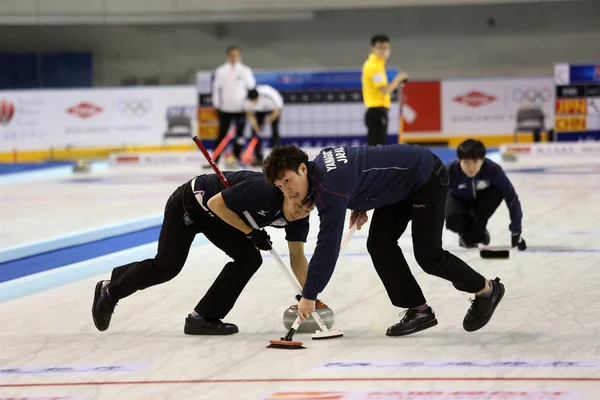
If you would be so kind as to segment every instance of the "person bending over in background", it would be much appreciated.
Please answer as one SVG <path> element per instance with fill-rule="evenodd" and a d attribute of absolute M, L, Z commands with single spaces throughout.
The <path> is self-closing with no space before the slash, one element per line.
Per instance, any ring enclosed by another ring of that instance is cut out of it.
<path fill-rule="evenodd" d="M 284 104 L 283 98 L 279 92 L 269 85 L 259 85 L 254 89 L 248 91 L 248 98 L 244 105 L 248 121 L 250 122 L 253 134 L 258 140 L 254 150 L 255 158 L 255 165 L 262 165 L 264 160 L 263 158 L 261 137 L 263 126 L 271 124 L 271 149 L 279 144 L 279 124 L 281 112 Z"/>

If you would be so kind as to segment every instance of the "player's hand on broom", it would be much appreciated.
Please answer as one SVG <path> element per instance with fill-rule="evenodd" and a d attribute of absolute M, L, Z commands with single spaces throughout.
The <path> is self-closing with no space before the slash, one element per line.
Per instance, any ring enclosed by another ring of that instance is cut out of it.
<path fill-rule="evenodd" d="M 300 319 L 300 321 L 304 321 L 310 318 L 310 314 L 314 312 L 315 312 L 316 306 L 316 301 L 314 300 L 310 300 L 303 297 L 299 300 L 298 307 L 298 315 Z"/>
<path fill-rule="evenodd" d="M 356 221 L 357 225 L 357 230 L 360 230 L 363 225 L 368 221 L 368 217 L 366 211 L 359 211 L 353 210 L 350 217 L 350 221 L 349 228 L 351 228 Z"/>
<path fill-rule="evenodd" d="M 265 251 L 270 251 L 272 248 L 272 242 L 267 232 L 263 229 L 253 229 L 247 236 L 252 242 L 257 249 Z"/>

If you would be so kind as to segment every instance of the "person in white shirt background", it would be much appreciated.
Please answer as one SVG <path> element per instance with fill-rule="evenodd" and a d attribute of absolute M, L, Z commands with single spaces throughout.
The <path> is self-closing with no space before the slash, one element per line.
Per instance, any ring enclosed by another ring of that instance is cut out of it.
<path fill-rule="evenodd" d="M 258 140 L 254 150 L 255 158 L 255 165 L 262 165 L 263 161 L 262 147 L 262 143 L 261 139 L 263 126 L 271 124 L 271 149 L 279 144 L 279 121 L 284 102 L 280 93 L 275 89 L 268 85 L 259 85 L 255 89 L 248 90 L 248 98 L 245 103 L 244 107 L 246 111 L 247 118 L 251 125 L 253 133 L 253 137 L 257 137 Z"/>
<path fill-rule="evenodd" d="M 224 139 L 229 129 L 232 122 L 235 124 L 236 132 L 236 139 L 234 143 L 234 154 L 239 162 L 241 153 L 245 143 L 244 132 L 246 121 L 244 110 L 244 102 L 247 96 L 248 90 L 253 89 L 256 85 L 256 81 L 251 68 L 241 62 L 241 50 L 238 46 L 232 45 L 226 49 L 227 62 L 216 69 L 214 79 L 212 97 L 213 106 L 217 111 L 219 122 L 219 135 L 217 140 L 216 147 Z M 218 156 L 214 162 L 218 162 Z"/>

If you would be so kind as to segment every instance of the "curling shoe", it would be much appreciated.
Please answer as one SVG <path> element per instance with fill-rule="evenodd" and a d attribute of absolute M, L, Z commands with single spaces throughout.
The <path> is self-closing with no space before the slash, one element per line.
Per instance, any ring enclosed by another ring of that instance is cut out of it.
<path fill-rule="evenodd" d="M 95 326 L 100 331 L 106 331 L 110 324 L 111 318 L 118 301 L 110 297 L 107 290 L 110 281 L 106 280 L 98 282 L 95 288 L 95 291 L 92 309 L 92 315 Z"/>
<path fill-rule="evenodd" d="M 491 240 L 490 234 L 489 233 L 487 229 L 484 232 L 483 236 L 480 241 L 480 242 L 471 243 L 467 243 L 461 235 L 459 238 L 459 246 L 465 248 L 469 249 L 470 248 L 478 248 L 478 244 L 480 243 L 485 246 L 488 246 Z"/>
<path fill-rule="evenodd" d="M 412 334 L 436 326 L 438 322 L 432 309 L 430 307 L 425 310 L 418 310 L 414 308 L 411 308 L 404 312 L 404 314 L 400 322 L 388 328 L 386 334 L 388 336 L 403 336 Z"/>
<path fill-rule="evenodd" d="M 466 331 L 471 332 L 481 329 L 489 322 L 496 308 L 504 296 L 505 290 L 504 284 L 500 283 L 500 279 L 497 278 L 491 282 L 492 288 L 492 293 L 488 296 L 482 296 L 476 295 L 475 298 L 470 300 L 472 304 L 467 313 L 463 321 L 463 327 Z"/>
<path fill-rule="evenodd" d="M 238 333 L 239 329 L 236 325 L 229 323 L 223 323 L 220 319 L 211 320 L 207 320 L 201 317 L 195 317 L 190 314 L 189 313 L 185 321 L 184 333 L 188 335 L 228 335 Z"/>
<path fill-rule="evenodd" d="M 467 243 L 462 236 L 460 237 L 459 238 L 459 245 L 460 247 L 469 249 L 472 248 L 477 248 L 479 244 L 475 243 Z"/>
<path fill-rule="evenodd" d="M 484 235 L 481 243 L 485 246 L 488 246 L 491 240 L 490 234 L 489 233 L 487 229 L 484 231 Z"/>

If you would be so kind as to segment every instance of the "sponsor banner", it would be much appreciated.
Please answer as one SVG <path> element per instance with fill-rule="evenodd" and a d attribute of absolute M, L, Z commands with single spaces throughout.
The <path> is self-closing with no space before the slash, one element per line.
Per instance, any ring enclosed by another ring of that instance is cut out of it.
<path fill-rule="evenodd" d="M 316 367 L 320 370 L 342 370 L 357 369 L 361 370 L 400 369 L 413 369 L 417 368 L 422 369 L 460 368 L 489 369 L 524 369 L 575 369 L 579 368 L 596 369 L 600 367 L 600 360 L 583 361 L 565 360 L 473 360 L 417 360 L 409 361 L 381 360 L 379 361 L 343 361 L 329 362 Z"/>
<path fill-rule="evenodd" d="M 563 132 L 556 135 L 556 141 L 560 142 L 577 141 L 600 141 L 600 130 L 592 130 L 594 131 L 572 132 Z"/>
<path fill-rule="evenodd" d="M 362 84 L 361 82 L 362 72 L 359 68 L 355 70 L 327 70 L 305 71 L 255 71 L 255 77 L 258 84 L 264 84 L 269 85 L 283 92 L 293 92 L 320 89 L 330 89 L 335 90 L 356 89 L 361 90 Z M 390 81 L 395 77 L 398 72 L 396 69 L 386 69 L 388 80 Z M 355 100 L 362 101 L 362 94 Z"/>
<path fill-rule="evenodd" d="M 167 151 L 155 152 L 151 151 L 147 152 L 119 152 L 111 153 L 109 157 L 110 162 L 117 164 L 173 164 L 196 163 L 207 164 L 203 154 L 195 149 L 190 151 Z M 310 153 L 311 149 L 321 149 L 325 147 L 352 146 L 360 146 L 366 144 L 366 136 L 315 136 L 313 137 L 292 137 L 282 138 L 281 144 L 293 144 L 302 148 L 306 151 Z M 202 140 L 206 148 L 214 148 L 214 141 L 206 140 Z M 395 137 L 389 136 L 388 143 L 396 143 Z M 311 156 L 309 155 L 311 159 L 317 155 Z"/>
<path fill-rule="evenodd" d="M 520 107 L 527 103 L 541 108 L 545 114 L 546 128 L 550 128 L 553 124 L 555 103 L 555 90 L 554 83 L 551 77 L 513 78 L 454 80 L 442 81 L 441 89 L 442 115 L 442 130 L 444 134 L 459 134 L 463 135 L 476 134 L 505 134 L 514 132 L 516 127 L 516 114 Z"/>
<path fill-rule="evenodd" d="M 187 87 L 158 87 L 64 90 L 8 91 L 0 92 L 0 152 L 56 148 L 107 147 L 123 147 L 141 145 L 157 145 L 165 140 L 165 133 L 174 127 L 168 121 L 175 115 L 189 116 L 189 124 L 196 122 L 195 90 L 193 86 Z"/>
<path fill-rule="evenodd" d="M 404 132 L 409 134 L 418 132 L 437 133 L 441 132 L 441 85 L 440 81 L 409 81 L 402 90 L 402 115 L 404 119 Z"/>
<path fill-rule="evenodd" d="M 203 154 L 198 151 L 193 151 L 191 152 L 157 152 L 137 153 L 133 152 L 121 153 L 112 153 L 109 157 L 110 162 L 114 164 L 181 164 L 192 163 L 197 165 L 200 164 L 208 164 Z"/>
<path fill-rule="evenodd" d="M 579 84 L 600 83 L 600 64 L 556 64 L 554 68 L 554 81 L 557 86 L 572 84 Z"/>
<path fill-rule="evenodd" d="M 500 146 L 499 151 L 503 154 L 509 151 L 524 155 L 549 156 L 592 156 L 596 157 L 600 156 L 600 142 L 575 142 L 571 143 L 567 142 L 558 143 L 542 143 L 520 144 L 504 144 Z"/>
<path fill-rule="evenodd" d="M 576 392 L 557 390 L 552 391 L 546 390 L 428 390 L 379 390 L 369 391 L 365 390 L 355 391 L 330 391 L 308 392 L 277 392 L 263 398 L 266 400 L 279 400 L 283 399 L 290 400 L 398 400 L 505 400 L 561 400 L 576 399 Z"/>

